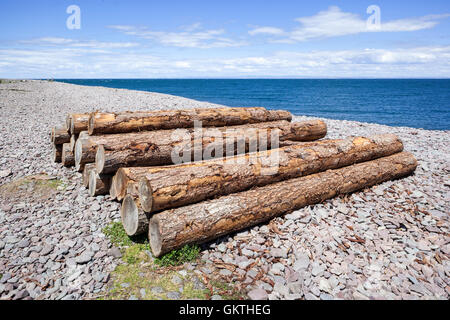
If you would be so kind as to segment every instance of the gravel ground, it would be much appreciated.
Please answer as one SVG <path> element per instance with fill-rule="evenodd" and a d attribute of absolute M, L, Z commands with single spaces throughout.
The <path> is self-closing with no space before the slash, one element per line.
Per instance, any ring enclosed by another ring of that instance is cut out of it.
<path fill-rule="evenodd" d="M 389 182 L 345 197 L 338 198 L 288 214 L 269 223 L 221 239 L 207 245 L 202 254 L 203 263 L 196 267 L 195 273 L 219 277 L 246 291 L 251 299 L 448 299 L 450 294 L 449 230 L 450 170 L 450 131 L 436 131 L 325 119 L 329 131 L 327 138 L 386 133 L 395 133 L 404 141 L 405 149 L 417 157 L 419 166 L 414 175 L 398 181 Z M 82 299 L 101 294 L 118 262 L 118 253 L 101 232 L 102 228 L 120 216 L 118 203 L 108 201 L 108 197 L 89 197 L 77 174 L 50 161 L 49 128 L 64 121 L 66 114 L 96 110 L 107 111 L 200 107 L 213 107 L 217 105 L 161 94 L 37 81 L 0 84 L 0 183 L 1 187 L 16 186 L 0 195 L 0 299 Z M 44 179 L 43 173 L 59 179 L 64 186 L 52 185 Z M 15 186 L 16 181 L 33 175 L 36 179 Z M 295 117 L 295 122 L 312 118 L 308 117 Z"/>

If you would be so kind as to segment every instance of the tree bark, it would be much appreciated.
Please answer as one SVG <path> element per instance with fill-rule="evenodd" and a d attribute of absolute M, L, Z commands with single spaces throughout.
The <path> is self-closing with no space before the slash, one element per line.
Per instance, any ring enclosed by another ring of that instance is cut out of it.
<path fill-rule="evenodd" d="M 269 110 L 259 107 L 251 108 L 214 108 L 198 109 L 170 110 L 112 113 L 93 113 L 90 117 L 88 123 L 88 128 L 89 134 L 101 134 L 124 133 L 154 130 L 163 130 L 181 128 L 193 128 L 195 121 L 201 121 L 203 127 L 210 127 L 231 126 L 255 123 L 284 120 L 291 121 L 292 119 L 290 112 L 282 110 Z"/>
<path fill-rule="evenodd" d="M 63 166 L 68 167 L 74 166 L 75 164 L 74 154 L 70 149 L 70 143 L 64 143 L 62 148 L 62 152 L 61 161 L 63 165 Z"/>
<path fill-rule="evenodd" d="M 62 144 L 70 142 L 70 135 L 68 132 L 67 128 L 63 127 L 58 128 L 54 127 L 56 128 L 52 128 L 51 135 L 51 140 L 53 144 L 58 145 L 62 145 Z"/>
<path fill-rule="evenodd" d="M 312 205 L 342 194 L 350 193 L 379 183 L 409 175 L 416 169 L 417 162 L 412 154 L 404 152 L 390 156 L 342 168 L 293 179 L 199 203 L 175 209 L 167 210 L 152 216 L 149 227 L 149 237 L 152 250 L 155 256 L 159 257 L 163 254 L 188 244 L 205 242 L 232 232 L 240 230 L 266 221 L 273 218 L 308 205 Z"/>
<path fill-rule="evenodd" d="M 246 190 L 256 186 L 262 186 L 273 183 L 355 164 L 394 154 L 403 151 L 403 144 L 395 135 L 387 134 L 365 138 L 361 137 L 330 141 L 307 146 L 296 145 L 279 149 L 248 154 L 222 160 L 208 161 L 187 165 L 173 166 L 158 169 L 150 168 L 139 178 L 138 172 L 128 169 L 123 171 L 129 173 L 128 178 L 139 180 L 140 202 L 143 210 L 147 212 L 153 212 L 177 207 L 202 201 L 206 199 L 238 192 Z"/>
<path fill-rule="evenodd" d="M 217 162 L 221 163 L 224 159 L 219 159 L 215 160 L 214 159 L 190 164 L 184 164 L 167 166 L 159 167 L 161 166 L 153 167 L 122 167 L 118 169 L 112 180 L 111 185 L 110 194 L 111 198 L 120 201 L 127 195 L 128 184 L 134 184 L 136 189 L 138 188 L 138 184 L 143 177 L 144 179 L 147 174 L 157 173 L 166 170 L 174 170 L 184 168 L 188 168 L 194 165 L 200 169 L 203 165 L 211 165 Z M 291 146 L 303 146 L 301 147 L 315 146 L 321 144 L 327 144 L 338 140 L 321 140 L 317 141 L 311 142 L 285 141 L 280 142 L 280 147 Z M 240 155 L 235 158 L 237 162 L 243 157 L 245 158 L 245 155 Z M 261 152 L 259 157 L 263 158 L 267 153 Z M 249 155 L 249 159 L 255 157 L 253 153 Z"/>
<path fill-rule="evenodd" d="M 171 130 L 113 135 L 92 136 L 83 145 L 76 149 L 80 154 L 80 163 L 92 162 L 93 152 L 97 149 L 95 158 L 97 173 L 114 173 L 121 167 L 152 166 L 170 165 L 184 162 L 199 161 L 205 159 L 217 158 L 279 147 L 278 143 L 285 140 L 308 141 L 319 139 L 326 135 L 326 126 L 324 121 L 312 121 L 291 123 L 284 121 L 231 127 L 211 128 L 204 128 L 200 130 L 186 129 L 179 131 Z M 271 145 L 274 138 L 274 146 Z"/>
<path fill-rule="evenodd" d="M 92 196 L 105 195 L 109 193 L 112 175 L 105 175 L 97 174 L 96 170 L 94 169 L 93 169 L 89 171 L 89 195 Z"/>
<path fill-rule="evenodd" d="M 88 125 L 90 113 L 87 113 L 83 114 L 69 114 L 66 118 L 66 125 L 69 130 L 70 134 L 78 134 L 83 131 L 87 131 L 88 129 Z"/>
<path fill-rule="evenodd" d="M 403 151 L 403 144 L 394 134 L 384 134 L 366 138 L 358 137 L 339 140 L 325 140 L 303 145 L 294 145 L 274 150 L 248 154 L 226 159 L 212 160 L 189 164 L 163 167 L 131 168 L 120 168 L 115 176 L 115 188 L 118 201 L 127 195 L 128 191 L 138 189 L 139 203 L 139 209 L 149 213 L 199 202 L 207 199 L 243 191 L 251 188 L 270 184 L 289 179 L 295 178 L 342 167 L 394 154 Z M 138 210 L 128 212 L 124 211 L 123 215 L 138 214 Z M 139 230 L 145 230 L 145 226 L 141 226 Z M 146 220 L 139 220 L 143 223 L 148 224 Z M 135 199 L 137 195 L 133 194 L 131 198 Z"/>

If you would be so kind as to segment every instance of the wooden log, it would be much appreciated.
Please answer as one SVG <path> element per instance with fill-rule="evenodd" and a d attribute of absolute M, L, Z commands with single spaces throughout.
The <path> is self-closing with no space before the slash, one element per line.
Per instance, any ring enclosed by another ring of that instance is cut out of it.
<path fill-rule="evenodd" d="M 51 129 L 51 140 L 53 144 L 58 145 L 62 145 L 62 144 L 70 142 L 70 135 L 68 132 L 67 128 L 63 127 L 55 128 L 57 127 Z"/>
<path fill-rule="evenodd" d="M 71 135 L 76 134 L 78 134 L 83 131 L 87 131 L 88 129 L 88 125 L 90 114 L 91 113 L 85 113 L 83 114 L 69 114 L 66 118 L 66 125 Z"/>
<path fill-rule="evenodd" d="M 63 166 L 68 167 L 74 166 L 75 164 L 74 154 L 71 150 L 70 143 L 64 143 L 62 149 L 61 161 L 63 165 Z"/>
<path fill-rule="evenodd" d="M 75 168 L 78 172 L 82 172 L 86 163 L 91 163 L 94 161 L 82 161 L 80 160 L 83 153 L 84 152 L 79 149 L 83 150 L 83 147 L 86 143 L 90 136 L 88 135 L 87 131 L 83 131 L 79 134 L 78 138 L 75 143 L 74 153 L 75 161 Z M 78 147 L 78 152 L 77 150 Z"/>
<path fill-rule="evenodd" d="M 89 134 L 101 134 L 124 133 L 154 130 L 164 130 L 180 128 L 193 128 L 195 121 L 200 121 L 203 127 L 210 127 L 231 126 L 255 123 L 276 121 L 283 120 L 291 121 L 292 119 L 290 112 L 282 110 L 269 110 L 259 107 L 254 107 L 250 108 L 218 108 L 196 109 L 174 110 L 165 110 L 134 112 L 110 113 L 92 113 L 88 122 L 88 128 Z"/>
<path fill-rule="evenodd" d="M 165 170 L 172 171 L 174 172 L 179 170 L 183 171 L 185 167 L 189 169 L 192 165 L 197 166 L 202 166 L 211 165 L 218 161 L 220 164 L 224 159 L 219 159 L 217 160 L 208 160 L 191 164 L 186 164 L 174 165 L 159 167 L 133 167 L 119 168 L 112 179 L 110 191 L 110 197 L 121 202 L 127 194 L 127 190 L 131 184 L 135 184 L 134 189 L 139 188 L 138 185 L 141 179 L 145 178 L 146 174 L 159 173 Z M 301 147 L 315 146 L 319 144 L 330 143 L 337 140 L 322 140 L 318 141 L 310 142 L 284 141 L 280 142 L 280 147 L 289 146 L 303 146 Z M 246 159 L 246 156 L 237 156 L 234 160 L 226 162 L 229 163 L 235 161 L 239 163 L 241 158 Z M 265 152 L 261 152 L 257 158 L 263 158 L 270 153 Z M 142 197 L 145 197 L 144 193 L 141 197 L 141 201 L 143 201 Z M 151 190 L 154 189 L 150 187 L 147 189 Z M 252 162 L 257 160 L 248 160 Z M 249 159 L 255 156 L 249 157 Z M 147 201 L 143 202 L 147 204 Z"/>
<path fill-rule="evenodd" d="M 185 134 L 176 134 L 181 131 L 168 130 L 116 135 L 93 136 L 75 150 L 80 154 L 80 163 L 93 161 L 93 151 L 97 148 L 95 158 L 97 173 L 114 173 L 121 167 L 154 166 L 177 164 L 183 162 L 198 161 L 205 159 L 217 158 L 272 148 L 272 139 L 276 140 L 273 147 L 277 149 L 279 141 L 289 140 L 306 141 L 319 139 L 326 135 L 326 126 L 324 121 L 314 121 L 290 123 L 285 121 L 230 127 L 194 129 L 183 129 Z"/>
<path fill-rule="evenodd" d="M 148 232 L 148 222 L 150 218 L 150 214 L 144 212 L 141 208 L 139 203 L 139 199 L 128 195 L 122 203 L 121 210 L 121 214 L 122 224 L 126 233 L 130 236 L 134 236 Z"/>
<path fill-rule="evenodd" d="M 95 164 L 93 163 L 88 163 L 90 164 L 86 164 L 84 167 L 82 175 L 82 183 L 85 188 L 88 188 L 89 186 L 89 178 L 90 172 L 91 170 L 95 170 Z"/>
<path fill-rule="evenodd" d="M 387 156 L 403 151 L 403 144 L 395 135 L 387 134 L 368 137 L 360 137 L 338 140 L 306 146 L 298 145 L 278 149 L 243 155 L 221 161 L 208 161 L 181 166 L 169 167 L 159 169 L 150 169 L 139 181 L 138 185 L 141 207 L 146 212 L 153 212 L 181 206 L 198 202 L 215 197 L 243 191 L 256 186 L 262 186 L 273 183 L 338 168 Z"/>
<path fill-rule="evenodd" d="M 52 144 L 52 161 L 56 163 L 60 163 L 62 160 L 62 145 L 58 145 Z"/>
<path fill-rule="evenodd" d="M 109 193 L 112 175 L 102 175 L 97 173 L 95 169 L 93 169 L 89 171 L 89 195 L 92 196 L 105 195 Z"/>
<path fill-rule="evenodd" d="M 206 161 L 182 165 L 162 167 L 136 168 L 120 168 L 116 175 L 116 197 L 120 200 L 121 196 L 126 196 L 129 189 L 138 187 L 139 204 L 134 207 L 130 204 L 123 208 L 122 216 L 136 215 L 143 211 L 148 213 L 181 206 L 198 202 L 211 198 L 230 194 L 246 190 L 256 186 L 262 186 L 327 170 L 334 169 L 394 154 L 403 151 L 403 144 L 395 135 L 385 134 L 366 138 L 358 137 L 339 140 L 324 140 L 319 142 L 303 145 L 294 145 L 273 150 L 237 156 L 233 158 Z M 133 193 L 126 201 L 130 202 L 137 197 Z M 139 226 L 138 230 L 145 230 L 147 226 Z M 131 221 L 136 221 L 136 217 L 125 219 Z M 146 220 L 139 220 L 143 223 L 148 224 Z M 128 213 L 127 208 L 133 208 Z"/>
<path fill-rule="evenodd" d="M 175 209 L 167 210 L 152 216 L 150 220 L 149 231 L 150 244 L 154 255 L 158 257 L 165 253 L 188 244 L 205 242 L 232 232 L 256 225 L 265 221 L 308 205 L 312 205 L 342 194 L 346 194 L 390 180 L 399 178 L 411 174 L 417 166 L 417 162 L 412 154 L 405 152 L 390 156 L 342 168 L 293 179 L 199 203 Z"/>

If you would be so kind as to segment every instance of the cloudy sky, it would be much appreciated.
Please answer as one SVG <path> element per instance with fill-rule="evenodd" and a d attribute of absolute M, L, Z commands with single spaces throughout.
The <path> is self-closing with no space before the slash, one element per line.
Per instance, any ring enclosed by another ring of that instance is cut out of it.
<path fill-rule="evenodd" d="M 0 78 L 286 78 L 450 78 L 450 2 L 446 0 L 347 1 L 253 0 L 183 0 L 150 1 L 126 0 L 38 0 L 1 0 L 0 8 Z M 80 9 L 80 20 L 73 9 L 73 4 Z"/>

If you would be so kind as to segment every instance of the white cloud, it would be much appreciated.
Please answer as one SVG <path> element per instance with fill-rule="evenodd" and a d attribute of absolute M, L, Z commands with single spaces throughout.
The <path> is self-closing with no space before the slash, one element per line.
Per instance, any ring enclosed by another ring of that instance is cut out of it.
<path fill-rule="evenodd" d="M 90 40 L 84 41 L 72 39 L 53 37 L 44 37 L 42 38 L 36 38 L 38 39 L 20 41 L 20 43 L 27 44 L 31 44 L 39 46 L 60 46 L 75 47 L 98 48 L 127 48 L 139 46 L 139 44 L 134 42 L 105 42 L 94 40 Z"/>
<path fill-rule="evenodd" d="M 328 10 L 322 11 L 313 16 L 297 18 L 296 21 L 300 23 L 300 26 L 288 32 L 278 28 L 270 27 L 257 28 L 249 31 L 250 35 L 262 34 L 277 35 L 287 35 L 279 39 L 274 40 L 274 42 L 292 43 L 327 38 L 370 32 L 391 32 L 414 31 L 432 28 L 438 24 L 439 20 L 450 16 L 449 14 L 435 15 L 431 15 L 415 18 L 402 19 L 384 22 L 381 13 L 381 23 L 380 28 L 376 29 L 367 27 L 367 18 L 363 18 L 356 14 L 348 12 L 343 12 L 338 6 L 331 6 Z"/>
<path fill-rule="evenodd" d="M 166 46 L 193 48 L 200 48 L 204 49 L 211 48 L 238 47 L 246 44 L 242 41 L 237 41 L 224 37 L 225 31 L 222 29 L 199 31 L 200 25 L 199 23 L 185 27 L 183 31 L 178 32 L 152 31 L 145 27 L 139 27 L 123 25 L 118 25 L 108 26 L 111 28 L 123 32 L 123 33 L 141 38 L 158 42 Z"/>
<path fill-rule="evenodd" d="M 249 31 L 248 33 L 251 35 L 265 34 L 268 35 L 280 35 L 284 34 L 284 31 L 282 29 L 273 27 L 259 27 Z"/>
<path fill-rule="evenodd" d="M 402 49 L 383 49 L 343 50 L 331 51 L 327 50 L 300 52 L 296 51 L 286 51 L 265 55 L 253 55 L 240 58 L 217 57 L 205 58 L 173 58 L 169 55 L 163 56 L 150 55 L 146 53 L 114 50 L 100 51 L 90 48 L 66 48 L 50 47 L 45 49 L 39 48 L 26 50 L 8 49 L 0 49 L 0 76 L 5 77 L 58 78 L 76 77 L 87 78 L 111 77 L 150 78 L 173 77 L 319 77 L 333 78 L 350 77 L 381 77 L 396 78 L 419 77 L 439 77 L 450 78 L 450 46 L 433 46 Z"/>

